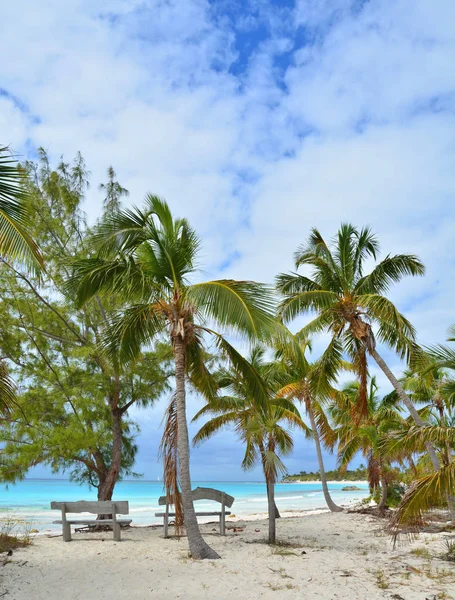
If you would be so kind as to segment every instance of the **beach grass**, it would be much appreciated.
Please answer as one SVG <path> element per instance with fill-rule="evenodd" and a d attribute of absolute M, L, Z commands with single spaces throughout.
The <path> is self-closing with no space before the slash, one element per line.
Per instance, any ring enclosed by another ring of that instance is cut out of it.
<path fill-rule="evenodd" d="M 32 530 L 31 523 L 28 521 L 20 519 L 8 515 L 0 519 L 0 553 L 8 552 L 15 549 L 25 547 L 31 544 L 32 536 L 31 537 Z"/>

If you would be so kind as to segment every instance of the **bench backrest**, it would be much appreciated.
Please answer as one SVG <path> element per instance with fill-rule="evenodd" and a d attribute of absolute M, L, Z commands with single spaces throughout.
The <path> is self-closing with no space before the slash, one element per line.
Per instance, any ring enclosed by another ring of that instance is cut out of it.
<path fill-rule="evenodd" d="M 197 487 L 192 492 L 192 497 L 193 501 L 202 500 L 209 500 L 218 502 L 230 508 L 234 502 L 235 498 L 224 492 L 211 488 L 201 487 Z M 167 505 L 167 499 L 165 495 L 159 498 L 158 505 Z M 171 504 L 173 504 L 171 496 Z"/>
<path fill-rule="evenodd" d="M 61 510 L 67 513 L 82 513 L 84 512 L 94 514 L 129 514 L 129 506 L 128 501 L 88 501 L 66 502 L 57 502 L 53 501 L 51 504 L 51 509 L 56 509 Z"/>

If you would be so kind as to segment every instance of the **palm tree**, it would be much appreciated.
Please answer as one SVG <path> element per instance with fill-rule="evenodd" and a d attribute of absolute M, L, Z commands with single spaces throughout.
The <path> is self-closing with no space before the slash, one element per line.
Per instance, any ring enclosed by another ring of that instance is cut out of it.
<path fill-rule="evenodd" d="M 305 352 L 309 346 L 308 342 L 299 340 L 298 336 L 294 336 L 296 343 L 293 350 L 293 355 L 289 356 L 284 347 L 281 351 L 281 363 L 283 367 L 282 380 L 282 386 L 276 392 L 277 396 L 297 400 L 302 403 L 309 418 L 317 455 L 322 487 L 327 506 L 333 512 L 340 512 L 344 510 L 332 500 L 328 487 L 323 460 L 320 431 L 327 448 L 333 450 L 334 434 L 325 415 L 323 405 L 324 400 L 335 393 L 330 384 L 334 379 L 341 367 L 341 355 L 330 353 L 331 362 L 310 364 L 305 357 Z M 300 350 L 300 355 L 296 361 L 296 347 Z M 336 364 L 332 363 L 335 358 Z"/>
<path fill-rule="evenodd" d="M 168 335 L 172 345 L 175 364 L 175 396 L 178 426 L 178 457 L 184 518 L 191 553 L 194 558 L 218 558 L 217 554 L 204 542 L 199 529 L 191 495 L 191 486 L 185 385 L 188 372 L 195 384 L 209 395 L 215 391 L 204 362 L 203 344 L 205 335 L 214 337 L 218 346 L 247 378 L 251 378 L 251 386 L 260 401 L 267 402 L 267 397 L 260 378 L 250 372 L 245 360 L 224 337 L 208 326 L 212 323 L 251 340 L 260 339 L 273 325 L 273 302 L 268 289 L 263 285 L 249 281 L 218 280 L 191 284 L 189 278 L 195 273 L 200 241 L 187 220 L 174 218 L 166 202 L 155 196 L 147 195 L 143 211 L 138 208 L 116 212 L 99 225 L 93 240 L 93 246 L 98 252 L 97 256 L 74 263 L 74 276 L 68 286 L 76 291 L 78 304 L 82 305 L 98 293 L 119 293 L 133 304 L 120 314 L 112 326 L 110 334 L 106 340 L 106 347 L 114 352 L 119 346 L 121 355 L 127 359 L 134 359 L 141 347 L 162 334 Z"/>
<path fill-rule="evenodd" d="M 388 482 L 387 473 L 390 466 L 389 462 L 382 457 L 380 451 L 380 441 L 390 430 L 401 426 L 406 421 L 401 417 L 396 397 L 390 395 L 379 400 L 376 378 L 372 377 L 368 387 L 367 414 L 362 416 L 360 423 L 354 418 L 357 408 L 359 385 L 357 381 L 345 384 L 330 409 L 330 415 L 335 425 L 338 442 L 338 462 L 341 468 L 346 469 L 351 461 L 360 450 L 368 461 L 368 479 L 371 493 L 381 484 L 381 495 L 378 507 L 379 511 L 383 511 L 386 507 Z"/>
<path fill-rule="evenodd" d="M 17 161 L 11 156 L 8 147 L 0 147 L 0 256 L 2 261 L 11 260 L 21 262 L 31 271 L 35 271 L 43 266 L 43 260 L 38 248 L 26 230 L 27 223 L 26 198 L 23 190 L 24 176 L 18 168 Z M 6 364 L 0 360 L 0 415 L 8 412 L 14 402 L 15 394 L 15 385 L 9 377 Z"/>
<path fill-rule="evenodd" d="M 290 432 L 283 427 L 283 423 L 308 431 L 295 406 L 287 400 L 274 397 L 275 365 L 264 363 L 264 349 L 257 347 L 253 351 L 250 358 L 251 367 L 262 377 L 270 395 L 269 402 L 264 406 L 263 402 L 258 402 L 248 379 L 235 367 L 228 371 L 223 370 L 218 374 L 220 388 L 225 391 L 227 395 L 210 398 L 206 404 L 196 415 L 193 420 L 197 420 L 203 416 L 209 415 L 213 417 L 203 425 L 195 436 L 193 442 L 198 445 L 226 426 L 233 426 L 239 438 L 245 445 L 245 454 L 241 465 L 245 470 L 250 469 L 260 460 L 265 478 L 267 490 L 269 522 L 269 531 L 268 542 L 274 545 L 276 541 L 276 509 L 274 493 L 275 485 L 280 473 L 285 474 L 286 470 L 280 457 L 289 454 L 293 447 L 293 440 Z"/>
<path fill-rule="evenodd" d="M 376 259 L 379 249 L 378 241 L 369 228 L 358 229 L 350 224 L 342 224 L 331 249 L 327 244 L 317 229 L 313 229 L 307 244 L 299 248 L 295 255 L 296 268 L 307 265 L 312 268 L 312 277 L 296 273 L 278 275 L 277 281 L 278 289 L 284 296 L 278 312 L 286 323 L 303 313 L 314 311 L 318 315 L 300 331 L 306 337 L 328 331 L 332 339 L 325 353 L 338 349 L 340 344 L 351 357 L 361 384 L 359 400 L 364 413 L 366 411 L 367 363 L 367 354 L 371 355 L 392 384 L 417 425 L 423 426 L 424 422 L 398 380 L 393 374 L 376 349 L 376 339 L 385 344 L 409 361 L 412 355 L 419 350 L 415 342 L 415 329 L 385 295 L 391 285 L 406 275 L 418 276 L 424 274 L 424 266 L 416 256 L 403 254 L 393 256 L 389 255 L 375 266 L 369 275 L 364 275 L 364 262 L 370 258 Z M 427 449 L 435 470 L 439 469 L 439 461 L 432 445 L 428 444 Z M 373 331 L 374 324 L 377 328 L 376 335 Z"/>

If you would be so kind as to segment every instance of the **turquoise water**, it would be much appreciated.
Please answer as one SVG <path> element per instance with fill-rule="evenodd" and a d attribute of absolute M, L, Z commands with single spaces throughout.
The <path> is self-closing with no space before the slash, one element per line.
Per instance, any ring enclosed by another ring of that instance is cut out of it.
<path fill-rule="evenodd" d="M 33 522 L 33 527 L 41 531 L 56 530 L 61 526 L 52 525 L 52 521 L 59 518 L 59 513 L 50 509 L 50 501 L 96 500 L 96 490 L 64 480 L 40 479 L 29 479 L 7 487 L 0 485 L 0 513 L 13 515 Z M 129 500 L 130 515 L 135 525 L 147 525 L 162 521 L 154 516 L 155 511 L 162 510 L 158 505 L 158 497 L 164 494 L 162 482 L 141 481 L 127 481 L 117 484 L 113 500 Z M 201 486 L 219 489 L 235 497 L 231 512 L 239 517 L 267 512 L 266 488 L 264 483 L 246 482 L 193 482 L 193 487 Z M 276 502 L 279 509 L 293 511 L 326 508 L 320 483 L 304 483 L 276 484 Z M 356 484 L 363 491 L 343 492 L 341 488 L 346 484 L 334 483 L 328 485 L 334 501 L 345 505 L 356 501 L 368 495 L 367 484 Z M 198 501 L 196 506 L 198 510 L 205 511 L 214 510 L 217 505 L 207 501 Z"/>

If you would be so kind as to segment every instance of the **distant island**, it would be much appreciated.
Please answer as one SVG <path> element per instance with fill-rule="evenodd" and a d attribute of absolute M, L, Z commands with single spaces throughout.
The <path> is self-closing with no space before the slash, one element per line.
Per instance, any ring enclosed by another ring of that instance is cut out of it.
<path fill-rule="evenodd" d="M 368 479 L 367 469 L 361 465 L 360 467 L 354 470 L 348 470 L 341 472 L 338 470 L 330 470 L 326 471 L 326 477 L 328 481 L 364 481 Z M 304 482 L 319 481 L 321 480 L 319 472 L 311 472 L 301 471 L 300 473 L 292 475 L 288 474 L 282 478 L 282 483 L 297 482 Z"/>

